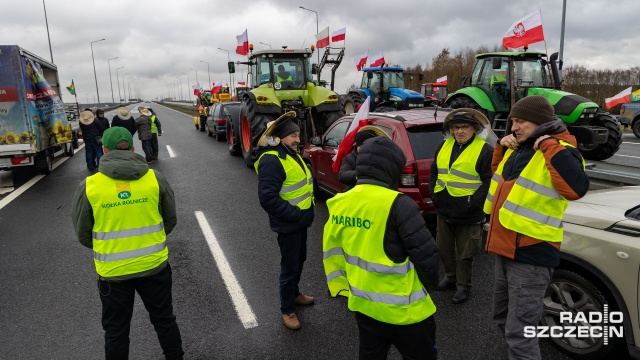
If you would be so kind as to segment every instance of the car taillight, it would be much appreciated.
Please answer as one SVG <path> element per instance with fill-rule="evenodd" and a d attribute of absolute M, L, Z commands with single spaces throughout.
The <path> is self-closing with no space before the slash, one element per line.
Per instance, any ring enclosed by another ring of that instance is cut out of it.
<path fill-rule="evenodd" d="M 28 164 L 31 163 L 31 157 L 12 157 L 11 160 L 12 165 Z"/>
<path fill-rule="evenodd" d="M 218 124 L 218 125 L 222 125 L 226 124 L 226 118 L 220 118 L 217 120 Z"/>
<path fill-rule="evenodd" d="M 415 186 L 416 186 L 417 182 L 417 173 L 415 168 L 415 164 L 410 164 L 412 165 L 406 165 L 401 174 L 400 181 L 400 185 L 404 187 Z"/>

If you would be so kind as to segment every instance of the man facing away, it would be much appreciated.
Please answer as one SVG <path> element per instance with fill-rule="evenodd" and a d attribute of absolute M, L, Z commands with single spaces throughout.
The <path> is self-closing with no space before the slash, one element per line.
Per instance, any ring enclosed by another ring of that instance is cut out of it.
<path fill-rule="evenodd" d="M 541 318 L 545 291 L 553 273 L 553 269 L 560 264 L 560 248 L 563 237 L 562 217 L 570 200 L 577 200 L 585 195 L 589 187 L 589 180 L 584 170 L 584 161 L 578 150 L 575 137 L 570 134 L 561 120 L 554 118 L 554 107 L 543 96 L 536 95 L 522 98 L 514 105 L 508 117 L 512 123 L 511 134 L 500 139 L 494 150 L 492 165 L 493 175 L 484 209 L 491 217 L 486 247 L 487 251 L 496 254 L 493 308 L 493 317 L 508 346 L 509 359 L 541 359 L 537 337 L 524 337 L 524 326 L 537 326 Z"/>
<path fill-rule="evenodd" d="M 358 179 L 354 188 L 327 201 L 329 217 L 324 229 L 323 240 L 323 262 L 329 290 L 332 296 L 341 295 L 348 296 L 348 307 L 355 315 L 359 330 L 359 359 L 386 359 L 390 346 L 394 345 L 405 359 L 437 359 L 437 350 L 435 341 L 436 327 L 434 316 L 436 308 L 427 290 L 435 288 L 438 281 L 438 250 L 415 201 L 394 189 L 406 164 L 406 158 L 402 150 L 388 137 L 378 136 L 365 141 L 357 158 L 356 168 Z"/>
<path fill-rule="evenodd" d="M 119 107 L 117 110 L 117 114 L 113 117 L 111 122 L 111 126 L 118 126 L 123 127 L 130 131 L 132 137 L 137 132 L 137 128 L 135 120 L 132 116 L 130 111 L 125 107 Z"/>
<path fill-rule="evenodd" d="M 153 151 L 151 143 L 152 137 L 152 124 L 151 119 L 152 113 L 146 108 L 140 107 L 139 111 L 141 115 L 135 120 L 138 131 L 138 137 L 142 144 L 143 150 L 145 154 L 145 158 L 147 162 L 151 162 L 153 159 Z"/>
<path fill-rule="evenodd" d="M 491 169 L 492 147 L 475 134 L 481 130 L 481 123 L 475 116 L 485 117 L 472 109 L 456 109 L 448 114 L 444 121 L 444 126 L 450 134 L 436 151 L 435 160 L 431 167 L 429 186 L 431 197 L 437 212 L 437 231 L 436 238 L 440 256 L 445 272 L 445 278 L 438 284 L 438 290 L 457 289 L 451 301 L 455 304 L 461 304 L 468 300 L 471 287 L 473 260 L 480 250 L 482 239 L 482 225 L 485 221 L 483 207 L 489 187 L 492 174 Z"/>
<path fill-rule="evenodd" d="M 72 204 L 72 217 L 75 231 L 81 244 L 93 250 L 94 262 L 98 276 L 98 286 L 102 307 L 102 323 L 105 334 L 105 359 L 128 359 L 130 324 L 133 312 L 135 292 L 140 296 L 148 312 L 166 359 L 182 359 L 183 355 L 181 336 L 173 311 L 172 300 L 172 272 L 168 260 L 168 249 L 166 245 L 166 235 L 171 233 L 177 222 L 174 194 L 166 179 L 158 172 L 150 169 L 142 156 L 133 152 L 133 138 L 127 129 L 120 127 L 112 127 L 104 132 L 103 141 L 104 154 L 98 172 L 82 181 L 76 190 Z"/>
<path fill-rule="evenodd" d="M 300 128 L 285 114 L 278 119 L 269 123 L 267 129 L 259 141 L 259 146 L 263 147 L 258 154 L 258 159 L 254 165 L 258 176 L 258 193 L 260 204 L 269 216 L 270 229 L 277 233 L 281 256 L 280 267 L 280 308 L 284 325 L 291 330 L 299 329 L 301 324 L 295 310 L 296 306 L 314 305 L 314 297 L 300 293 L 299 284 L 307 253 L 307 228 L 311 226 L 314 218 L 313 178 L 310 171 L 297 151 L 300 140 Z"/>

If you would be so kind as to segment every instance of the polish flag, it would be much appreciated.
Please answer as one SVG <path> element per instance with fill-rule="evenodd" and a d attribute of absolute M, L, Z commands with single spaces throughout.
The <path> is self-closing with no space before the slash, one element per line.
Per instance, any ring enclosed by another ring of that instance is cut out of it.
<path fill-rule="evenodd" d="M 356 66 L 358 71 L 362 71 L 361 70 L 366 64 L 366 63 L 368 56 L 368 49 L 366 52 L 362 54 L 359 58 L 354 59 L 354 62 Z"/>
<path fill-rule="evenodd" d="M 247 30 L 246 30 L 240 35 L 236 36 L 237 40 L 237 44 L 236 53 L 240 55 L 247 55 L 249 50 L 249 46 L 248 39 Z"/>
<path fill-rule="evenodd" d="M 544 36 L 540 12 L 539 11 L 527 15 L 524 17 L 514 22 L 509 28 L 503 37 L 503 47 L 506 49 L 514 49 L 538 42 L 544 41 Z"/>
<path fill-rule="evenodd" d="M 220 92 L 222 85 L 222 81 L 220 81 L 212 85 L 211 93 L 214 94 Z"/>
<path fill-rule="evenodd" d="M 448 83 L 447 75 L 441 77 L 436 80 L 436 85 L 442 86 L 446 86 Z"/>
<path fill-rule="evenodd" d="M 329 27 L 327 27 L 321 31 L 317 34 L 315 36 L 317 42 L 316 45 L 317 49 L 329 46 Z"/>
<path fill-rule="evenodd" d="M 381 66 L 385 64 L 385 60 L 382 51 L 372 59 L 374 59 L 373 63 L 370 64 L 370 67 L 377 67 Z"/>
<path fill-rule="evenodd" d="M 333 42 L 344 41 L 345 39 L 346 31 L 346 27 L 344 27 L 334 32 L 332 32 L 331 41 Z"/>
<path fill-rule="evenodd" d="M 357 132 L 361 128 L 369 124 L 368 120 L 370 103 L 370 97 L 367 98 L 354 117 L 350 125 L 344 138 L 340 144 L 336 155 L 333 160 L 332 168 L 335 173 L 338 173 L 343 160 L 353 149 Z"/>
<path fill-rule="evenodd" d="M 631 94 L 632 87 L 629 87 L 616 95 L 610 98 L 606 98 L 605 101 L 606 109 L 609 109 L 619 104 L 626 103 L 630 102 Z"/>
<path fill-rule="evenodd" d="M 196 96 L 199 96 L 200 94 L 201 87 L 198 82 L 196 84 L 192 86 L 193 90 L 193 94 Z"/>

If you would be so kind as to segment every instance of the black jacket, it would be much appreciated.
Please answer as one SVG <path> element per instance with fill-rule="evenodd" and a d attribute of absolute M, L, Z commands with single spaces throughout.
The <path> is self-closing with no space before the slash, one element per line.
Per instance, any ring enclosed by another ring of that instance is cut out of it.
<path fill-rule="evenodd" d="M 356 170 L 357 150 L 354 148 L 351 153 L 350 153 L 344 157 L 340 167 L 339 174 L 339 181 L 347 186 L 346 191 L 356 185 L 357 179 L 356 174 Z"/>
<path fill-rule="evenodd" d="M 267 155 L 260 157 L 258 168 L 258 195 L 261 207 L 268 213 L 271 230 L 277 233 L 292 233 L 310 227 L 314 218 L 313 204 L 309 209 L 302 210 L 298 207 L 290 204 L 280 197 L 279 193 L 286 178 L 286 174 L 280 160 L 275 155 Z M 267 147 L 261 150 L 259 155 L 266 151 L 277 150 L 279 157 L 284 159 L 288 156 L 293 156 L 302 168 L 306 170 L 296 152 L 282 143 L 274 147 Z"/>
<path fill-rule="evenodd" d="M 435 187 L 438 174 L 437 159 L 439 153 L 444 143 L 444 141 L 436 151 L 431 168 L 429 184 L 429 192 L 437 212 L 438 216 L 442 217 L 445 221 L 454 224 L 479 224 L 485 222 L 486 217 L 483 208 L 488 192 L 492 175 L 491 167 L 491 163 L 493 155 L 493 149 L 490 145 L 485 143 L 482 149 L 475 167 L 475 169 L 480 176 L 482 183 L 481 187 L 471 196 L 459 197 L 451 196 L 446 189 L 437 193 L 433 192 Z M 450 160 L 449 167 L 453 163 L 475 138 L 475 134 L 469 141 L 462 145 L 456 144 L 453 148 Z"/>
<path fill-rule="evenodd" d="M 126 128 L 130 132 L 132 136 L 137 132 L 137 128 L 134 117 L 130 117 L 130 118 L 125 120 L 121 119 L 118 115 L 115 115 L 112 119 L 111 126 L 118 126 Z"/>
<path fill-rule="evenodd" d="M 109 128 L 111 127 L 107 118 L 103 116 L 102 118 L 101 118 L 97 116 L 94 118 L 99 122 L 102 129 L 101 135 Z"/>
<path fill-rule="evenodd" d="M 103 131 L 102 127 L 99 122 L 94 119 L 94 121 L 88 125 L 86 125 L 80 122 L 80 127 L 82 134 L 84 142 L 96 142 L 96 137 L 101 136 L 104 130 Z"/>
<path fill-rule="evenodd" d="M 383 243 L 385 253 L 393 262 L 400 263 L 408 258 L 413 264 L 422 283 L 428 290 L 432 290 L 437 286 L 439 278 L 438 272 L 439 264 L 438 248 L 431 234 L 427 228 L 418 206 L 409 196 L 402 194 L 395 199 L 390 211 L 386 226 Z M 357 184 L 372 184 L 388 188 L 395 189 L 401 173 L 406 163 L 406 158 L 402 150 L 389 139 L 385 137 L 375 137 L 365 141 L 357 158 L 356 172 L 358 177 Z"/>

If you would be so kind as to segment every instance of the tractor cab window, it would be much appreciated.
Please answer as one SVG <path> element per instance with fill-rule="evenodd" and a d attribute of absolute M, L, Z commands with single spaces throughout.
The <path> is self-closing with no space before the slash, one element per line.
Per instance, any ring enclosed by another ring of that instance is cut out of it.
<path fill-rule="evenodd" d="M 281 89 L 304 89 L 306 86 L 306 78 L 311 79 L 312 77 L 308 71 L 307 60 L 304 58 L 275 58 L 272 60 L 273 76 L 273 82 L 280 85 L 275 85 L 276 89 L 280 88 Z"/>
<path fill-rule="evenodd" d="M 400 88 L 405 88 L 403 72 L 401 71 L 385 71 L 383 76 L 383 82 L 384 90 L 388 91 L 391 87 Z"/>
<path fill-rule="evenodd" d="M 478 86 L 487 92 L 495 106 L 497 110 L 508 109 L 510 104 L 510 87 L 508 65 L 509 67 L 509 61 L 505 58 L 487 58 L 483 61 L 482 72 L 480 75 Z"/>
<path fill-rule="evenodd" d="M 539 60 L 535 59 L 515 62 L 515 82 L 516 86 L 527 87 L 547 87 L 546 74 L 542 65 Z"/>
<path fill-rule="evenodd" d="M 255 58 L 255 62 L 252 66 L 252 80 L 253 84 L 259 85 L 270 82 L 271 76 L 270 66 L 269 59 L 265 56 Z"/>

